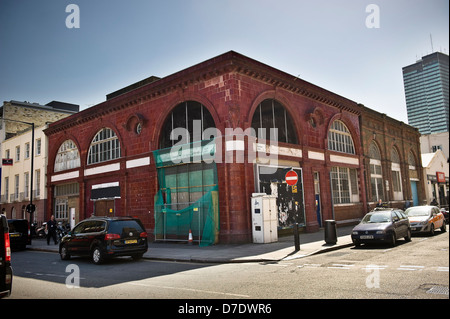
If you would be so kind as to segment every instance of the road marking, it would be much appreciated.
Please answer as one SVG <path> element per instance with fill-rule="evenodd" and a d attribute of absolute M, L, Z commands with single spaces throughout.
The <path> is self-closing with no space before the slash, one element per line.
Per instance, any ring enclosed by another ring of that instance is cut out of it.
<path fill-rule="evenodd" d="M 332 264 L 332 266 L 328 266 L 327 268 L 332 269 L 346 269 L 348 270 L 353 268 L 350 268 L 354 266 L 355 265 L 347 264 Z"/>
<path fill-rule="evenodd" d="M 282 264 L 274 263 L 266 263 L 268 264 L 264 264 L 268 266 L 283 267 L 286 267 L 292 265 L 292 263 L 286 263 Z"/>
<path fill-rule="evenodd" d="M 413 271 L 420 271 L 424 269 L 426 267 L 422 266 L 406 265 L 402 265 L 396 270 Z"/>
<path fill-rule="evenodd" d="M 449 272 L 449 267 L 439 267 L 438 266 L 437 271 L 442 272 Z"/>
<path fill-rule="evenodd" d="M 299 268 L 317 268 L 321 267 L 322 264 L 305 264 L 297 266 Z"/>
<path fill-rule="evenodd" d="M 383 270 L 389 267 L 390 266 L 384 265 L 368 265 L 365 267 L 361 269 L 366 270 Z"/>
<path fill-rule="evenodd" d="M 199 293 L 217 294 L 221 295 L 239 297 L 246 298 L 250 298 L 250 296 L 246 295 L 228 293 L 212 291 L 202 290 L 189 288 L 177 287 L 163 286 L 147 284 L 135 282 L 127 282 L 126 284 L 138 286 L 148 287 L 166 289 L 181 290 Z"/>

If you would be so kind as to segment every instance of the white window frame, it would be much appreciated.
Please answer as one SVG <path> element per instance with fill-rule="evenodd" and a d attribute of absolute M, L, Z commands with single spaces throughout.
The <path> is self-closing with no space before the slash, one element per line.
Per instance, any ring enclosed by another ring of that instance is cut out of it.
<path fill-rule="evenodd" d="M 120 142 L 116 134 L 112 129 L 108 128 L 104 128 L 98 132 L 92 141 L 89 149 L 88 158 L 88 165 L 105 162 L 117 159 L 121 157 L 121 149 Z"/>
<path fill-rule="evenodd" d="M 345 204 L 349 204 L 359 202 L 358 174 L 357 170 L 353 168 L 343 167 L 339 167 L 335 166 L 337 167 L 332 167 L 331 171 L 332 195 L 333 205 Z M 356 177 L 357 178 L 352 178 L 352 174 Z M 352 173 L 350 170 L 354 170 Z"/>
<path fill-rule="evenodd" d="M 63 142 L 58 150 L 55 161 L 54 172 L 58 172 L 71 169 L 80 167 L 81 165 L 80 156 L 79 151 L 76 145 L 73 141 L 69 139 Z"/>
<path fill-rule="evenodd" d="M 392 169 L 391 167 L 392 175 L 392 188 L 393 192 L 394 200 L 399 201 L 403 200 L 402 181 L 401 171 L 400 164 L 398 163 L 392 163 Z"/>
<path fill-rule="evenodd" d="M 348 154 L 355 154 L 355 149 L 353 139 L 351 134 L 347 127 L 343 122 L 339 120 L 335 120 L 330 127 L 328 134 L 328 149 L 330 150 Z"/>

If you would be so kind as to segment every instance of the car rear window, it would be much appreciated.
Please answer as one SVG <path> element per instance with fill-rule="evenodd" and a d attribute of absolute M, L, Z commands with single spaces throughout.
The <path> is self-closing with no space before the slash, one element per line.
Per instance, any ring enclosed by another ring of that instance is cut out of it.
<path fill-rule="evenodd" d="M 9 232 L 12 233 L 18 232 L 23 233 L 27 233 L 28 229 L 28 222 L 25 220 L 10 220 L 9 222 L 8 220 L 9 228 Z"/>
<path fill-rule="evenodd" d="M 140 233 L 145 231 L 144 230 L 140 224 L 135 220 L 116 220 L 118 221 L 113 221 L 110 223 L 108 232 L 111 233 L 118 234 L 122 234 L 122 232 L 126 232 L 135 231 Z"/>

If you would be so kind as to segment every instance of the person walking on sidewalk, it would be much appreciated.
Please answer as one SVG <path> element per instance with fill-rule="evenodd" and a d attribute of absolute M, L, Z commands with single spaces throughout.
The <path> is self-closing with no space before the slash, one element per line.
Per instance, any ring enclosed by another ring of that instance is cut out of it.
<path fill-rule="evenodd" d="M 47 232 L 47 245 L 51 244 L 50 243 L 50 237 L 52 237 L 55 244 L 55 245 L 57 244 L 56 233 L 56 229 L 57 223 L 56 223 L 54 215 L 51 215 L 51 219 L 47 222 L 46 226 Z"/>

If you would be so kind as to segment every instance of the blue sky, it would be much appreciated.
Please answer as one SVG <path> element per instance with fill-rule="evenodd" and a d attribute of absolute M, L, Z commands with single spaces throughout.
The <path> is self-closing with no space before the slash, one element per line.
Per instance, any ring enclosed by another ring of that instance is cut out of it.
<path fill-rule="evenodd" d="M 139 0 L 0 0 L 0 101 L 18 100 L 47 104 L 51 99 L 78 104 L 84 109 L 104 101 L 107 94 L 152 75 L 163 77 L 228 51 L 233 50 L 293 75 L 402 121 L 407 121 L 402 75 L 402 67 L 413 63 L 424 55 L 431 53 L 431 33 L 435 50 L 449 54 L 449 0 L 443 0 L 236 0 L 169 0 L 161 1 Z M 80 10 L 80 28 L 66 28 L 66 5 L 77 4 Z M 366 13 L 366 8 L 371 3 L 380 8 L 380 28 L 366 28 L 366 20 L 371 13 Z"/>

